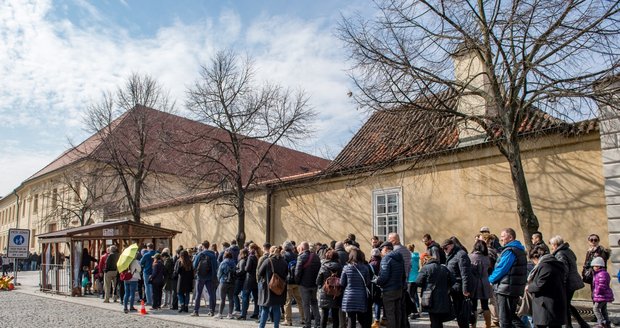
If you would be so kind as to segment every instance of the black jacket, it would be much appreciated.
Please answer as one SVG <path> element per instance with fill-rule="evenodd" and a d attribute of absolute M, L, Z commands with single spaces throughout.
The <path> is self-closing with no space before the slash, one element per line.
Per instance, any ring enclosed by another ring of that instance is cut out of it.
<path fill-rule="evenodd" d="M 467 253 L 456 245 L 453 248 L 446 258 L 446 265 L 455 278 L 455 283 L 453 284 L 451 289 L 455 292 L 467 292 L 471 293 L 473 291 L 472 284 L 471 261 Z"/>
<path fill-rule="evenodd" d="M 329 261 L 323 262 L 320 269 L 316 280 L 316 284 L 319 290 L 319 307 L 324 308 L 340 308 L 342 301 L 342 295 L 334 299 L 334 297 L 326 294 L 323 287 L 325 280 L 333 274 L 335 274 L 340 278 L 342 271 L 342 267 L 338 260 L 334 261 Z"/>
<path fill-rule="evenodd" d="M 113 252 L 115 253 L 112 253 L 107 257 L 105 265 L 105 272 L 113 271 L 117 271 L 117 264 L 119 257 L 120 256 L 118 252 Z"/>
<path fill-rule="evenodd" d="M 262 261 L 257 273 L 258 277 L 265 283 L 261 283 L 258 289 L 258 306 L 281 306 L 285 304 L 287 296 L 286 288 L 281 295 L 277 295 L 270 290 L 269 291 L 268 283 L 271 278 L 274 270 L 282 279 L 285 279 L 288 270 L 286 261 L 280 256 L 276 256 L 270 255 L 269 257 Z M 272 269 L 272 264 L 273 266 L 273 272 Z"/>
<path fill-rule="evenodd" d="M 449 296 L 450 287 L 454 284 L 454 279 L 451 273 L 445 266 L 441 265 L 437 259 L 431 258 L 421 269 L 418 275 L 416 282 L 421 289 L 423 298 L 430 296 L 430 307 L 424 307 L 422 308 L 430 313 L 439 314 L 447 314 L 451 312 L 452 308 L 451 300 Z"/>
<path fill-rule="evenodd" d="M 316 287 L 316 279 L 321 265 L 320 260 L 318 255 L 309 251 L 305 251 L 298 256 L 296 265 L 295 274 L 295 282 L 299 285 L 308 288 Z"/>
<path fill-rule="evenodd" d="M 433 240 L 429 246 L 427 246 L 427 253 L 432 257 L 436 259 L 441 263 L 439 264 L 445 264 L 446 262 L 446 256 L 445 254 L 438 243 L 434 241 Z"/>
<path fill-rule="evenodd" d="M 570 249 L 570 245 L 567 243 L 562 243 L 552 254 L 560 261 L 564 264 L 566 275 L 566 287 L 568 292 L 573 292 L 584 287 L 585 286 L 577 268 L 576 256 L 574 252 Z"/>
<path fill-rule="evenodd" d="M 541 257 L 539 262 L 530 275 L 528 286 L 528 292 L 532 294 L 532 316 L 534 324 L 544 326 L 551 325 L 555 325 L 559 326 L 565 324 L 567 307 L 565 289 L 563 284 L 565 273 L 564 264 L 555 258 L 553 255 L 548 254 Z"/>

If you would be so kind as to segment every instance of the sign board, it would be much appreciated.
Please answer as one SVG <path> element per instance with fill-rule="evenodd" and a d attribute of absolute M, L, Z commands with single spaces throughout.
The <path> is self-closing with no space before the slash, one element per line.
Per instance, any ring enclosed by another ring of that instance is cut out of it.
<path fill-rule="evenodd" d="M 23 259 L 28 258 L 29 252 L 29 244 L 30 230 L 26 229 L 9 229 L 8 247 L 7 252 L 7 257 L 12 258 L 19 258 Z"/>

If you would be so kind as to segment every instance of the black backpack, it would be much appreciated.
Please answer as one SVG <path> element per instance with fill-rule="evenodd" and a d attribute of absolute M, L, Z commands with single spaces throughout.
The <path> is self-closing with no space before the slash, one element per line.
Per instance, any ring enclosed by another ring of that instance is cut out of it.
<path fill-rule="evenodd" d="M 200 260 L 198 264 L 197 270 L 197 274 L 199 277 L 203 277 L 208 276 L 211 272 L 211 262 L 210 257 L 204 254 L 202 254 L 198 256 L 200 256 Z"/>
<path fill-rule="evenodd" d="M 224 281 L 225 283 L 230 284 L 234 283 L 236 280 L 237 279 L 236 268 L 233 263 L 233 265 L 227 265 L 228 268 L 225 276 Z"/>

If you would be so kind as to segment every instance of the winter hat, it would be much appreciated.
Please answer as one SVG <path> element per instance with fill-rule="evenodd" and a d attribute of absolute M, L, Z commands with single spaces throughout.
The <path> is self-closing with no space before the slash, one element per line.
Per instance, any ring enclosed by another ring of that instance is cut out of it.
<path fill-rule="evenodd" d="M 605 267 L 605 262 L 603 258 L 601 257 L 595 257 L 591 262 L 591 266 L 594 267 L 594 266 L 601 267 Z"/>
<path fill-rule="evenodd" d="M 377 256 L 381 256 L 381 252 L 380 252 L 379 248 L 373 248 L 371 251 L 371 256 L 373 257 Z"/>
<path fill-rule="evenodd" d="M 480 228 L 480 233 L 490 233 L 490 231 L 489 227 L 484 226 Z"/>
<path fill-rule="evenodd" d="M 380 248 L 381 250 L 385 247 L 388 247 L 388 249 L 393 250 L 393 244 L 391 242 L 387 241 L 385 242 L 384 242 L 379 246 L 379 250 Z"/>

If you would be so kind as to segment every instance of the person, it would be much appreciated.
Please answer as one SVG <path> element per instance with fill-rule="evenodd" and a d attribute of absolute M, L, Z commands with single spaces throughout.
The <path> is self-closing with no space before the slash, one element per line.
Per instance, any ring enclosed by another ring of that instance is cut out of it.
<path fill-rule="evenodd" d="M 99 281 L 101 286 L 103 286 L 99 291 L 100 297 L 103 298 L 105 297 L 105 284 L 104 286 L 105 269 L 107 258 L 109 255 L 109 247 L 106 248 L 106 249 L 101 252 L 100 258 L 97 267 L 97 278 Z"/>
<path fill-rule="evenodd" d="M 439 244 L 433 240 L 430 234 L 424 234 L 422 241 L 427 247 L 426 253 L 430 256 L 435 258 L 441 263 L 439 264 L 444 264 L 446 263 L 446 259 L 444 251 L 443 253 Z"/>
<path fill-rule="evenodd" d="M 529 257 L 535 265 L 529 276 L 526 291 L 532 295 L 532 300 L 531 307 L 533 324 L 538 327 L 560 328 L 566 321 L 566 299 L 564 283 L 566 274 L 563 263 L 550 254 L 542 247 L 533 247 L 529 253 Z"/>
<path fill-rule="evenodd" d="M 223 251 L 223 259 L 218 268 L 217 277 L 219 281 L 220 297 L 221 302 L 219 308 L 219 318 L 223 318 L 224 309 L 227 297 L 229 301 L 227 319 L 233 319 L 234 301 L 233 301 L 236 277 L 236 266 L 234 261 L 232 258 L 232 254 L 229 250 Z"/>
<path fill-rule="evenodd" d="M 501 245 L 496 235 L 492 234 L 490 231 L 489 227 L 485 226 L 481 227 L 479 233 L 480 231 L 479 239 L 483 239 L 487 241 L 487 246 L 490 252 L 491 248 L 492 249 L 498 252 L 501 250 Z"/>
<path fill-rule="evenodd" d="M 175 269 L 180 256 L 180 252 L 183 250 L 183 246 L 181 245 L 175 250 L 175 254 L 173 258 L 172 257 L 173 269 L 171 278 L 172 298 L 172 302 L 170 308 L 172 310 L 179 310 L 178 306 L 179 304 L 177 291 L 178 279 L 178 275 L 175 274 Z"/>
<path fill-rule="evenodd" d="M 138 310 L 134 307 L 135 297 L 136 291 L 139 279 L 141 275 L 141 266 L 138 260 L 134 258 L 129 265 L 128 270 L 133 276 L 128 280 L 123 280 L 125 292 L 123 301 L 124 313 L 135 312 Z"/>
<path fill-rule="evenodd" d="M 370 289 L 371 293 L 370 295 L 371 297 L 370 302 L 372 302 L 373 319 L 374 320 L 370 328 L 379 328 L 381 325 L 380 321 L 383 307 L 383 303 L 381 295 L 381 291 L 380 287 L 376 283 L 376 279 L 380 273 L 381 263 L 382 257 L 381 252 L 378 244 L 378 247 L 371 250 L 371 254 L 369 263 L 369 267 L 371 271 L 371 285 Z"/>
<path fill-rule="evenodd" d="M 173 308 L 172 296 L 173 286 L 173 281 L 174 261 L 170 255 L 170 251 L 168 248 L 164 248 L 161 254 L 164 267 L 164 278 L 163 293 L 164 297 L 163 306 L 166 307 Z"/>
<path fill-rule="evenodd" d="M 286 279 L 287 285 L 287 296 L 285 304 L 285 313 L 284 317 L 286 326 L 293 326 L 292 317 L 292 301 L 295 300 L 302 323 L 305 320 L 302 303 L 301 292 L 298 285 L 295 281 L 295 270 L 297 262 L 297 254 L 294 246 L 292 242 L 287 240 L 282 245 L 284 252 L 284 258 L 287 263 L 288 271 Z"/>
<path fill-rule="evenodd" d="M 105 294 L 104 303 L 109 303 L 110 295 L 113 290 L 113 288 L 116 284 L 118 271 L 117 270 L 117 263 L 119 256 L 117 249 L 117 246 L 111 244 L 110 248 L 110 253 L 106 259 L 104 273 L 104 284 Z M 114 292 L 113 301 L 116 302 L 117 300 L 117 296 Z"/>
<path fill-rule="evenodd" d="M 384 308 L 387 320 L 387 326 L 390 328 L 399 328 L 403 324 L 402 321 L 405 320 L 401 304 L 401 300 L 403 296 L 403 291 L 405 287 L 405 280 L 406 272 L 404 260 L 402 254 L 395 249 L 391 242 L 387 241 L 380 246 L 382 256 L 380 272 L 376 282 L 381 289 Z M 394 239 L 388 237 L 388 239 Z"/>
<path fill-rule="evenodd" d="M 344 246 L 344 242 L 340 241 L 337 241 L 334 248 L 337 252 L 339 257 L 339 261 L 342 266 L 344 267 L 348 262 L 349 258 L 349 253 L 347 253 Z"/>
<path fill-rule="evenodd" d="M 93 294 L 91 290 L 92 284 L 90 280 L 90 270 L 88 266 L 83 266 L 81 272 L 80 272 L 82 277 L 81 281 L 81 285 L 83 289 L 83 295 L 93 295 Z"/>
<path fill-rule="evenodd" d="M 164 275 L 165 267 L 163 263 L 161 254 L 155 254 L 153 257 L 153 266 L 152 264 L 153 271 L 150 278 L 150 282 L 152 286 L 153 294 L 153 300 L 151 310 L 158 310 L 161 308 L 163 288 L 164 284 Z"/>
<path fill-rule="evenodd" d="M 585 260 L 582 271 L 582 278 L 585 283 L 591 284 L 593 275 L 593 271 L 591 265 L 591 261 L 596 257 L 601 257 L 604 261 L 606 266 L 608 260 L 610 255 L 610 251 L 602 246 L 600 244 L 600 237 L 596 234 L 592 234 L 588 236 L 589 247 L 586 253 Z"/>
<path fill-rule="evenodd" d="M 146 252 L 142 256 L 140 262 L 142 269 L 143 280 L 144 286 L 144 291 L 147 305 L 152 305 L 153 299 L 152 286 L 149 282 L 152 272 L 153 256 L 156 254 L 153 243 L 148 243 L 146 246 Z"/>
<path fill-rule="evenodd" d="M 410 315 L 409 319 L 413 320 L 420 317 L 419 310 L 419 300 L 416 281 L 419 270 L 420 256 L 419 252 L 415 252 L 415 245 L 413 243 L 406 245 L 411 254 L 411 266 L 407 280 L 408 284 L 408 293 L 411 298 L 414 305 L 413 313 Z"/>
<path fill-rule="evenodd" d="M 89 253 L 87 248 L 83 248 L 81 259 L 81 266 L 82 268 L 87 267 L 89 268 L 86 270 L 81 270 L 78 279 L 81 282 L 84 275 L 89 275 L 90 271 L 90 267 L 92 262 L 97 262 L 97 259 L 91 256 Z"/>
<path fill-rule="evenodd" d="M 303 309 L 306 319 L 303 326 L 307 328 L 311 327 L 311 319 L 315 318 L 315 327 L 320 326 L 320 314 L 318 308 L 317 292 L 316 279 L 321 266 L 319 257 L 316 253 L 310 252 L 310 247 L 308 242 L 304 241 L 298 247 L 299 254 L 297 260 L 295 271 L 295 281 L 300 287 Z"/>
<path fill-rule="evenodd" d="M 179 303 L 179 313 L 184 312 L 188 312 L 189 301 L 190 301 L 189 295 L 193 288 L 194 275 L 194 271 L 191 259 L 187 250 L 184 249 L 180 251 L 179 258 L 175 265 L 174 274 L 177 278 L 177 286 L 176 286 Z"/>
<path fill-rule="evenodd" d="M 614 300 L 613 292 L 610 286 L 610 276 L 606 269 L 605 259 L 601 257 L 595 257 L 590 264 L 593 270 L 592 291 L 592 298 L 594 303 L 593 308 L 597 321 L 597 326 L 594 328 L 610 328 L 611 324 L 607 310 L 607 303 L 615 301 Z"/>
<path fill-rule="evenodd" d="M 538 247 L 545 251 L 545 254 L 550 254 L 550 252 L 549 247 L 545 244 L 542 233 L 539 231 L 537 231 L 532 234 L 531 239 L 533 247 L 534 248 Z"/>
<path fill-rule="evenodd" d="M 371 247 L 374 249 L 378 249 L 382 242 L 379 238 L 378 236 L 375 236 L 371 237 Z"/>
<path fill-rule="evenodd" d="M 367 296 L 367 289 L 369 288 L 371 278 L 369 268 L 365 261 L 365 256 L 361 250 L 354 248 L 350 250 L 348 263 L 344 267 L 341 276 L 340 282 L 343 289 L 342 307 L 342 311 L 346 313 L 347 328 L 355 328 L 358 321 L 362 328 L 370 328 L 371 318 L 369 307 L 369 300 Z"/>
<path fill-rule="evenodd" d="M 198 316 L 203 289 L 206 289 L 209 297 L 209 310 L 206 316 L 214 316 L 215 314 L 216 301 L 215 288 L 214 284 L 217 278 L 217 257 L 213 251 L 209 249 L 210 242 L 206 240 L 202 242 L 203 251 L 194 256 L 193 266 L 196 277 L 196 288 L 194 302 L 194 309 L 191 315 L 194 316 Z"/>
<path fill-rule="evenodd" d="M 459 327 L 466 328 L 469 326 L 469 321 L 470 315 L 464 312 L 472 310 L 463 306 L 466 298 L 470 296 L 472 287 L 471 267 L 471 263 L 467 254 L 453 238 L 451 238 L 444 241 L 441 246 L 446 255 L 446 265 L 448 269 L 455 278 L 455 281 L 451 288 L 450 293 L 455 313 Z"/>
<path fill-rule="evenodd" d="M 338 328 L 340 325 L 339 316 L 342 300 L 342 295 L 336 296 L 328 295 L 323 287 L 325 282 L 329 277 L 334 276 L 340 277 L 342 273 L 342 266 L 339 262 L 338 254 L 335 250 L 329 249 L 325 255 L 325 260 L 321 265 L 316 281 L 316 284 L 319 289 L 319 306 L 322 312 L 321 317 L 321 328 L 326 328 L 327 326 L 329 315 L 331 312 L 332 324 L 332 328 Z"/>
<path fill-rule="evenodd" d="M 583 320 L 575 307 L 571 303 L 574 293 L 585 286 L 580 276 L 577 268 L 576 255 L 571 249 L 569 244 L 563 240 L 561 236 L 557 235 L 552 237 L 549 242 L 551 246 L 551 254 L 557 258 L 564 266 L 566 274 L 566 281 L 564 285 L 565 289 L 567 305 L 566 310 L 567 317 L 566 323 L 567 327 L 572 327 L 571 320 L 571 312 L 581 327 L 589 327 L 587 323 Z"/>
<path fill-rule="evenodd" d="M 477 313 L 478 303 L 482 310 L 486 328 L 490 328 L 492 326 L 492 322 L 489 304 L 489 300 L 491 293 L 491 287 L 488 278 L 489 277 L 490 261 L 488 254 L 488 248 L 486 244 L 483 240 L 478 239 L 474 244 L 472 252 L 469 256 L 471 263 L 472 289 L 471 298 L 473 302 L 473 313 Z M 476 316 L 474 316 L 474 322 L 471 324 L 475 326 L 475 322 Z"/>
<path fill-rule="evenodd" d="M 527 280 L 527 257 L 525 252 L 525 248 L 516 238 L 516 232 L 511 228 L 505 228 L 500 235 L 500 240 L 504 248 L 500 254 L 496 265 L 489 279 L 490 283 L 494 285 L 494 290 L 496 298 L 499 319 L 501 327 L 523 327 L 524 325 L 516 314 L 518 300 L 523 294 Z"/>
<path fill-rule="evenodd" d="M 440 264 L 439 260 L 435 257 L 425 253 L 420 257 L 423 264 L 416 281 L 421 290 L 421 299 L 420 301 L 422 310 L 428 312 L 431 325 L 431 328 L 443 328 L 443 322 L 449 318 L 452 307 L 451 301 L 449 295 L 451 287 L 455 280 L 446 266 Z"/>
<path fill-rule="evenodd" d="M 282 246 L 273 246 L 270 248 L 268 258 L 263 261 L 258 269 L 258 276 L 260 281 L 262 281 L 258 290 L 258 303 L 261 309 L 259 324 L 259 328 L 264 328 L 270 313 L 273 315 L 273 322 L 275 328 L 279 327 L 281 316 L 281 307 L 286 303 L 286 294 L 285 292 L 280 295 L 278 295 L 271 291 L 268 283 L 273 275 L 276 274 L 283 279 L 286 277 L 288 271 L 288 267 L 286 262 L 282 256 Z"/>
<path fill-rule="evenodd" d="M 251 295 L 254 301 L 254 307 L 253 314 L 249 317 L 253 319 L 258 319 L 258 315 L 259 315 L 257 302 L 258 298 L 258 287 L 256 278 L 256 274 L 258 259 L 262 256 L 262 252 L 259 246 L 254 243 L 250 243 L 248 247 L 249 251 L 249 254 L 246 260 L 244 270 L 246 276 L 242 292 L 242 304 L 241 315 L 236 319 L 241 320 L 246 320 L 247 313 L 249 308 L 249 300 Z"/>
<path fill-rule="evenodd" d="M 234 300 L 235 312 L 241 314 L 241 304 L 240 295 L 243 289 L 244 284 L 246 275 L 245 270 L 245 266 L 247 258 L 249 254 L 248 250 L 245 248 L 240 250 L 236 266 L 236 278 L 234 296 Z"/>

